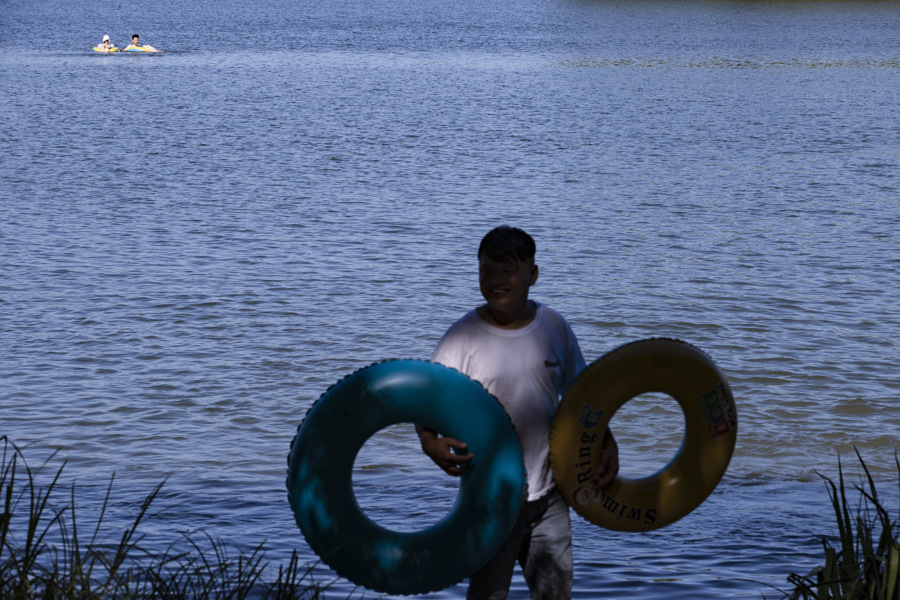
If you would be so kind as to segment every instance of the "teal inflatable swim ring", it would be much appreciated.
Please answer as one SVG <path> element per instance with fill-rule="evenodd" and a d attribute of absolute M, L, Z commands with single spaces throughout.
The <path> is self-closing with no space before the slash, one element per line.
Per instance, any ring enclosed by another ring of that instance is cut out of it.
<path fill-rule="evenodd" d="M 288 460 L 287 495 L 297 523 L 311 548 L 339 575 L 359 585 L 381 593 L 410 595 L 439 590 L 454 584 L 475 572 L 495 555 L 511 531 L 525 496 L 526 482 L 523 456 L 518 437 L 504 408 L 480 384 L 457 371 L 435 363 L 415 360 L 395 360 L 377 363 L 353 373 L 330 388 L 309 410 L 292 442 Z M 416 532 L 395 532 L 379 526 L 363 514 L 352 490 L 352 468 L 360 447 L 376 432 L 396 423 L 416 423 L 465 442 L 475 457 L 472 468 L 462 475 L 457 500 L 448 515 L 432 527 Z"/>

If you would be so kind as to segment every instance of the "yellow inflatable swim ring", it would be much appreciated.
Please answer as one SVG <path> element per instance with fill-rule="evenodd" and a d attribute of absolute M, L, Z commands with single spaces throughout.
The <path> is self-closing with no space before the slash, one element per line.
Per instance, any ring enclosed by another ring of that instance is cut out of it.
<path fill-rule="evenodd" d="M 611 351 L 587 367 L 578 377 L 561 402 L 551 428 L 550 458 L 553 475 L 563 496 L 576 512 L 590 522 L 611 530 L 633 532 L 657 529 L 675 522 L 699 506 L 715 488 L 726 470 L 735 447 L 737 432 L 737 415 L 733 396 L 723 375 L 707 355 L 690 344 L 675 339 L 651 338 L 630 343 Z M 679 404 L 684 414 L 686 428 L 682 445 L 673 459 L 657 473 L 638 479 L 618 477 L 605 492 L 596 485 L 596 467 L 602 455 L 601 444 L 609 422 L 620 407 L 632 398 L 652 391 L 671 395 Z"/>
<path fill-rule="evenodd" d="M 104 51 L 100 46 L 96 46 L 92 48 L 94 51 L 104 53 L 118 52 L 120 50 L 116 47 L 109 47 L 108 52 L 104 52 Z"/>

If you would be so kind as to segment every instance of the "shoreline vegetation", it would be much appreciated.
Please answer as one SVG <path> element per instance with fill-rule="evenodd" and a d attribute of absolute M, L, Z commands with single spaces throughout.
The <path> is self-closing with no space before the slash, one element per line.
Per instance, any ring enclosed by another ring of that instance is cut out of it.
<path fill-rule="evenodd" d="M 852 502 L 848 497 L 848 490 L 841 461 L 838 456 L 838 482 L 822 474 L 834 512 L 838 531 L 837 537 L 822 536 L 824 564 L 816 567 L 806 575 L 791 573 L 787 578 L 793 589 L 783 592 L 782 598 L 789 600 L 900 600 L 900 514 L 893 517 L 878 494 L 875 482 L 859 450 L 853 447 L 864 475 L 862 483 L 851 485 L 857 496 Z M 900 486 L 900 457 L 895 453 L 899 490 Z"/>
<path fill-rule="evenodd" d="M 142 547 L 139 529 L 165 482 L 158 484 L 144 499 L 130 525 L 120 532 L 103 530 L 104 520 L 111 498 L 114 477 L 110 479 L 96 524 L 85 533 L 75 510 L 75 484 L 71 486 L 68 501 L 60 503 L 60 497 L 66 495 L 60 483 L 65 461 L 47 485 L 40 485 L 35 478 L 56 453 L 35 471 L 30 467 L 20 449 L 5 436 L 0 436 L 0 598 L 7 600 L 53 599 L 91 600 L 103 598 L 221 600 L 312 600 L 323 598 L 328 587 L 312 580 L 312 566 L 301 564 L 295 550 L 287 565 L 280 565 L 274 581 L 266 581 L 268 569 L 263 542 L 247 554 L 211 537 L 183 535 L 160 553 L 153 553 Z M 118 544 L 109 542 L 118 537 Z"/>
<path fill-rule="evenodd" d="M 46 486 L 39 485 L 21 450 L 5 436 L 0 436 L 0 597 L 11 600 L 43 598 L 90 600 L 104 598 L 222 599 L 311 600 L 323 598 L 328 586 L 312 581 L 312 566 L 301 564 L 295 550 L 287 565 L 279 565 L 275 579 L 267 582 L 268 565 L 263 542 L 247 554 L 208 536 L 183 536 L 161 553 L 151 553 L 141 546 L 143 537 L 138 530 L 165 482 L 160 483 L 146 496 L 131 524 L 121 533 L 116 546 L 101 537 L 103 520 L 109 505 L 114 477 L 110 480 L 100 512 L 85 541 L 75 510 L 75 485 L 71 485 L 68 501 L 59 506 L 56 497 L 62 494 L 60 481 L 65 461 Z M 860 453 L 855 450 L 864 475 L 862 483 L 848 486 L 839 457 L 837 482 L 822 474 L 836 517 L 837 535 L 822 535 L 824 562 L 805 575 L 790 573 L 786 580 L 793 586 L 789 591 L 778 590 L 786 600 L 900 600 L 900 515 L 892 516 L 877 492 L 875 483 Z M 900 490 L 900 457 L 895 456 Z M 856 491 L 854 500 L 847 494 Z"/>

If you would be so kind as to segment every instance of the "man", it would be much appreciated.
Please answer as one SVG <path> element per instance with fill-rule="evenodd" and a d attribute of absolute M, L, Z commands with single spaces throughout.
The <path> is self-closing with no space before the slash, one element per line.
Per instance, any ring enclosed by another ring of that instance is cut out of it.
<path fill-rule="evenodd" d="M 141 45 L 139 39 L 139 34 L 133 34 L 131 43 L 123 51 L 134 51 L 157 52 L 164 52 L 149 45 Z"/>
<path fill-rule="evenodd" d="M 516 560 L 520 563 L 533 600 L 562 600 L 571 598 L 573 571 L 569 509 L 555 487 L 549 465 L 549 431 L 559 400 L 586 365 L 574 334 L 564 318 L 551 308 L 529 299 L 529 289 L 538 279 L 534 239 L 521 229 L 503 226 L 488 232 L 478 250 L 480 292 L 487 302 L 468 313 L 445 332 L 431 360 L 456 369 L 479 381 L 505 407 L 519 436 L 525 459 L 528 493 L 517 523 L 504 546 L 492 560 L 469 579 L 468 599 L 501 600 L 507 596 Z M 452 450 L 464 450 L 466 441 L 438 436 L 436 432 L 417 425 L 423 451 L 448 474 L 458 477 L 475 457 L 471 454 L 457 455 Z M 598 486 L 610 486 L 618 471 L 618 447 L 609 430 L 604 437 L 603 458 L 597 472 Z"/>

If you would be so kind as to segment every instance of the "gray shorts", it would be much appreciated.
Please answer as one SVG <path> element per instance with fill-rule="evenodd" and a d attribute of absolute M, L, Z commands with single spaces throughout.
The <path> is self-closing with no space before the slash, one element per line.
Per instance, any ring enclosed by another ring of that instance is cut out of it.
<path fill-rule="evenodd" d="M 569 600 L 571 596 L 573 569 L 569 507 L 555 489 L 542 498 L 524 504 L 514 528 L 507 541 L 494 558 L 469 578 L 467 600 L 503 600 L 507 597 L 516 560 L 520 564 L 533 600 Z"/>

